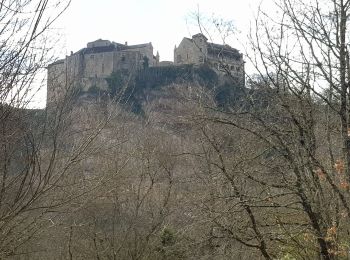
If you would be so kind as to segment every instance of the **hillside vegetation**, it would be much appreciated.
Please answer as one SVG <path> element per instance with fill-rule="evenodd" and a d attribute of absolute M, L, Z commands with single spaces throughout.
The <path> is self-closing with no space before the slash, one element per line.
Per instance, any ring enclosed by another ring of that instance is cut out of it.
<path fill-rule="evenodd" d="M 259 9 L 247 46 L 248 52 L 246 58 L 256 69 L 256 75 L 248 75 L 245 84 L 240 84 L 231 74 L 221 79 L 208 67 L 189 66 L 149 68 L 133 73 L 122 71 L 110 76 L 105 90 L 93 86 L 84 94 L 75 86 L 67 83 L 59 101 L 45 110 L 31 111 L 24 109 L 31 95 L 34 80 L 48 64 L 50 48 L 42 43 L 49 43 L 45 33 L 66 7 L 63 0 L 49 6 L 47 1 L 30 1 L 4 1 L 0 6 L 0 23 L 2 42 L 0 46 L 0 241 L 0 259 L 130 259 L 134 260 L 217 259 L 297 259 L 344 260 L 350 258 L 350 100 L 349 29 L 350 1 L 298 1 L 280 0 L 273 18 L 270 10 Z M 215 20 L 214 26 L 224 37 L 232 32 L 231 23 Z"/>

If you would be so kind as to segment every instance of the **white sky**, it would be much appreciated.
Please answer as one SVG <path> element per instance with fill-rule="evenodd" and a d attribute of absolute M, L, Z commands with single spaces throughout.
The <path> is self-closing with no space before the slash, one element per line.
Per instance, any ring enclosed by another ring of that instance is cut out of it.
<path fill-rule="evenodd" d="M 199 32 L 198 26 L 193 18 L 190 15 L 198 10 L 205 15 L 209 17 L 213 15 L 222 18 L 233 21 L 237 29 L 245 33 L 249 25 L 249 20 L 253 17 L 253 13 L 256 9 L 261 0 L 149 0 L 126 0 L 122 1 L 114 0 L 73 0 L 69 8 L 60 19 L 57 25 L 60 29 L 64 46 L 62 56 L 73 51 L 75 52 L 86 46 L 87 42 L 102 38 L 122 43 L 135 44 L 152 42 L 154 48 L 154 52 L 159 51 L 161 60 L 173 60 L 173 51 L 175 44 L 179 44 L 183 37 L 188 37 Z M 213 41 L 220 43 L 220 39 L 214 36 Z M 233 42 L 226 42 L 232 45 L 236 43 Z M 270 2 L 273 0 L 265 0 L 265 2 Z M 238 46 L 231 46 L 238 48 Z"/>

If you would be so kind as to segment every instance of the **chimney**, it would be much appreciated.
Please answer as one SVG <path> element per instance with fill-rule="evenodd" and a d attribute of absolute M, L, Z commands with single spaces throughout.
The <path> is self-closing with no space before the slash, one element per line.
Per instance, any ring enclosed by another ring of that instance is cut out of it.
<path fill-rule="evenodd" d="M 125 43 L 126 47 L 128 44 L 128 42 L 126 40 Z"/>

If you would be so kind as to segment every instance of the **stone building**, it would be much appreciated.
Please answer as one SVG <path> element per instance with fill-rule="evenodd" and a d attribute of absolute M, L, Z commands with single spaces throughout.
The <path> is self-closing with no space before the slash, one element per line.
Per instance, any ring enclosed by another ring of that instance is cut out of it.
<path fill-rule="evenodd" d="M 208 40 L 203 34 L 199 33 L 200 34 L 193 35 L 191 39 L 186 37 L 182 40 L 178 47 L 175 46 L 174 53 L 174 65 L 189 64 L 201 64 L 205 63 L 208 64 L 218 72 L 230 72 L 231 75 L 238 78 L 244 78 L 244 65 L 243 56 L 237 49 L 233 48 L 228 45 L 224 45 L 212 43 L 208 42 Z"/>
<path fill-rule="evenodd" d="M 70 89 L 80 86 L 83 90 L 87 90 L 92 86 L 98 86 L 101 88 L 107 87 L 107 83 L 105 79 L 114 72 L 122 70 L 126 70 L 131 71 L 146 67 L 158 66 L 159 62 L 159 54 L 153 56 L 153 47 L 151 43 L 135 45 L 122 44 L 100 39 L 89 43 L 86 48 L 84 48 L 75 53 L 72 53 L 64 59 L 54 62 L 48 66 L 47 99 L 48 104 L 59 100 Z"/>

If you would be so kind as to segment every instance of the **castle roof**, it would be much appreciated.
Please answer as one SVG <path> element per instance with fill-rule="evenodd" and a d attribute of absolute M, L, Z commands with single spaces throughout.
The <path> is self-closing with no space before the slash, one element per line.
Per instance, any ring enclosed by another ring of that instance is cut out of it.
<path fill-rule="evenodd" d="M 139 48 L 143 48 L 148 47 L 153 45 L 151 43 L 132 45 L 128 45 L 114 42 L 106 46 L 102 46 L 88 47 L 82 49 L 77 52 L 77 54 L 91 54 L 95 53 L 112 52 L 117 51 L 130 50 Z"/>
<path fill-rule="evenodd" d="M 123 45 L 121 46 L 121 50 L 127 50 L 132 49 L 143 48 L 148 47 L 153 45 L 150 43 L 145 43 L 145 44 L 129 45 Z"/>
<path fill-rule="evenodd" d="M 192 38 L 202 37 L 203 38 L 206 40 L 208 40 L 206 36 L 205 35 L 201 33 L 198 33 L 194 35 L 193 34 Z"/>
<path fill-rule="evenodd" d="M 48 67 L 55 65 L 62 64 L 64 63 L 65 59 L 62 59 L 58 60 L 48 65 Z"/>
<path fill-rule="evenodd" d="M 216 43 L 206 42 L 208 54 L 213 56 L 222 57 L 224 56 L 227 57 L 238 60 L 241 59 L 242 59 L 242 54 L 236 49 L 226 44 L 218 44 Z M 192 36 L 192 39 L 185 37 L 184 36 L 183 40 L 187 40 L 193 43 L 195 43 L 194 42 L 193 38 L 197 37 L 202 36 L 206 39 L 207 39 L 203 34 L 199 33 L 197 34 Z"/>
<path fill-rule="evenodd" d="M 207 43 L 207 46 L 208 54 L 211 55 L 220 57 L 223 56 L 238 60 L 242 58 L 242 54 L 236 49 L 226 44 L 222 45 L 222 44 L 211 43 Z"/>
<path fill-rule="evenodd" d="M 78 51 L 77 54 L 88 54 L 99 53 L 108 52 L 112 52 L 116 50 L 117 50 L 116 46 L 112 44 L 111 44 L 107 46 L 92 47 L 88 48 L 84 48 Z"/>

